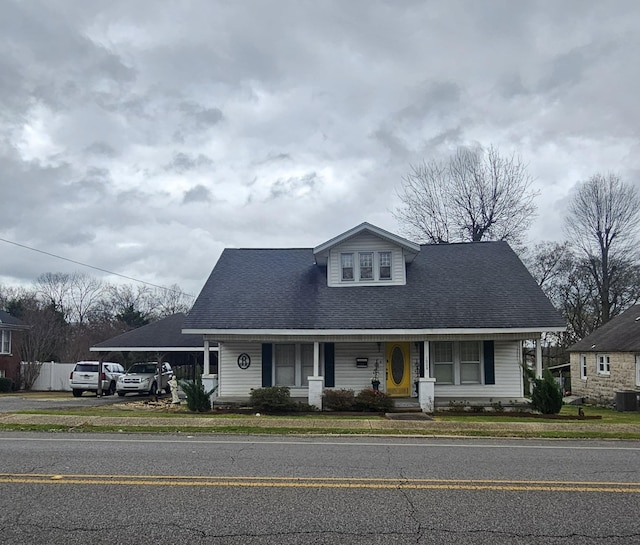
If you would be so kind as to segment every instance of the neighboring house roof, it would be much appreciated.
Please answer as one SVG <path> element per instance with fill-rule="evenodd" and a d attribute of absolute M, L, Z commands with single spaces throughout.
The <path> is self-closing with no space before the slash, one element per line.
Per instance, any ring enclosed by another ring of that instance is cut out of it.
<path fill-rule="evenodd" d="M 569 348 L 570 352 L 640 352 L 640 305 L 636 305 L 631 307 L 621 314 L 615 317 L 583 339 Z"/>
<path fill-rule="evenodd" d="M 214 330 L 417 330 L 521 328 L 531 331 L 562 330 L 567 326 L 507 242 L 478 242 L 455 244 L 423 245 L 411 263 L 406 265 L 406 285 L 331 287 L 327 286 L 326 267 L 315 264 L 314 249 L 225 249 L 185 321 L 185 330 L 190 332 Z"/>
<path fill-rule="evenodd" d="M 0 328 L 13 329 L 23 329 L 27 327 L 21 320 L 13 316 L 6 311 L 0 310 Z"/>
<path fill-rule="evenodd" d="M 182 334 L 183 325 L 186 317 L 186 313 L 178 313 L 122 334 L 92 346 L 90 350 L 95 352 L 116 351 L 202 351 L 204 346 L 202 336 L 196 335 Z"/>

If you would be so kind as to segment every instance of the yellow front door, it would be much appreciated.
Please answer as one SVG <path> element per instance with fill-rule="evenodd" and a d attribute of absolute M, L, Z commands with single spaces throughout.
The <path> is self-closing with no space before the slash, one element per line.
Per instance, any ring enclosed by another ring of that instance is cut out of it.
<path fill-rule="evenodd" d="M 409 343 L 403 342 L 388 342 L 386 345 L 386 393 L 391 396 L 400 397 L 406 397 L 410 396 L 410 379 L 409 352 L 410 350 Z"/>

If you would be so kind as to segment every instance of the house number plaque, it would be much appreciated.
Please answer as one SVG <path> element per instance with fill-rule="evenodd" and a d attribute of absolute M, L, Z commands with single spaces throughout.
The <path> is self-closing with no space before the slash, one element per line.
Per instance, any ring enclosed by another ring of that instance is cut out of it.
<path fill-rule="evenodd" d="M 249 355 L 246 353 L 242 353 L 238 356 L 237 363 L 240 369 L 247 369 L 249 368 L 251 363 L 251 359 Z"/>

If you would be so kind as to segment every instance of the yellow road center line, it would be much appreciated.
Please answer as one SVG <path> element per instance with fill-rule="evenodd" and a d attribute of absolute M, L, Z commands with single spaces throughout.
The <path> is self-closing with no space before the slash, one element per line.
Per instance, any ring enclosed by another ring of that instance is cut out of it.
<path fill-rule="evenodd" d="M 623 493 L 640 494 L 640 483 L 598 482 L 523 481 L 469 480 L 388 479 L 358 478 L 315 478 L 200 476 L 151 476 L 117 475 L 0 474 L 0 484 L 44 484 L 149 486 L 194 487 L 296 488 L 410 490 L 465 490 L 488 491 L 531 491 Z"/>

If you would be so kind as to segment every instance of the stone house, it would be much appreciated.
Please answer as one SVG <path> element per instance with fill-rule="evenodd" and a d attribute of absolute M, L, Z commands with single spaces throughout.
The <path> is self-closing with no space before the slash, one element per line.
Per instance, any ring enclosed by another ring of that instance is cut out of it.
<path fill-rule="evenodd" d="M 569 349 L 572 381 L 572 394 L 595 403 L 611 403 L 616 397 L 616 392 L 630 390 L 634 390 L 640 393 L 640 305 L 635 305 L 611 320 L 574 345 Z"/>

